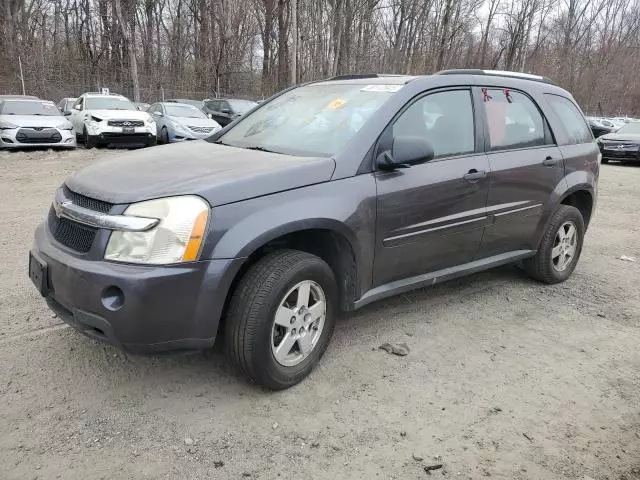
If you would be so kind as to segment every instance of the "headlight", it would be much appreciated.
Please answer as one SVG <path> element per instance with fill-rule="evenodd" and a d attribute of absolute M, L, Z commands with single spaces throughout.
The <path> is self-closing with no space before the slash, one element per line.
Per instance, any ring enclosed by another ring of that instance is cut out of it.
<path fill-rule="evenodd" d="M 0 121 L 0 129 L 13 129 L 18 128 L 18 126 L 6 121 Z"/>
<path fill-rule="evenodd" d="M 185 134 L 189 134 L 188 130 L 183 125 L 179 123 L 174 121 L 173 123 L 174 129 L 177 133 L 178 132 Z"/>
<path fill-rule="evenodd" d="M 72 130 L 73 128 L 72 124 L 69 122 L 65 122 L 55 127 L 56 128 L 60 130 Z"/>
<path fill-rule="evenodd" d="M 206 230 L 210 206 L 198 196 L 181 196 L 152 200 L 133 204 L 126 209 L 124 215 L 156 218 L 160 220 L 159 224 L 151 230 L 144 232 L 134 232 L 112 231 L 104 257 L 107 260 L 132 263 L 153 264 L 167 264 L 194 261 L 198 259 Z"/>

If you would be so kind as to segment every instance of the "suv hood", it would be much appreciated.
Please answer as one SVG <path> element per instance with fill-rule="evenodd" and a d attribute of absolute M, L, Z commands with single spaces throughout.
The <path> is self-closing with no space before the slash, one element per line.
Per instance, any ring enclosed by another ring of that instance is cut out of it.
<path fill-rule="evenodd" d="M 331 158 L 315 158 L 294 156 L 237 148 L 210 143 L 202 140 L 132 151 L 113 159 L 108 159 L 84 168 L 67 179 L 66 184 L 72 190 L 83 195 L 116 204 L 131 203 L 160 197 L 191 194 L 203 197 L 212 205 L 222 205 L 308 185 L 329 181 L 335 168 L 335 161 Z"/>
<path fill-rule="evenodd" d="M 51 115 L 52 116 L 44 115 L 0 115 L 0 120 L 5 121 L 18 126 L 19 127 L 56 127 L 67 124 L 69 123 L 65 117 L 61 115 L 57 116 Z"/>
<path fill-rule="evenodd" d="M 219 127 L 219 124 L 213 120 L 206 118 L 181 117 L 173 116 L 169 116 L 168 118 L 173 121 L 182 125 L 188 126 L 209 127 Z"/>
<path fill-rule="evenodd" d="M 626 133 L 609 133 L 598 137 L 598 140 L 611 141 L 619 141 L 640 142 L 640 134 Z"/>
<path fill-rule="evenodd" d="M 91 115 L 101 119 L 110 119 L 133 120 L 142 120 L 147 121 L 149 118 L 149 114 L 145 112 L 136 110 L 96 110 L 86 110 Z"/>

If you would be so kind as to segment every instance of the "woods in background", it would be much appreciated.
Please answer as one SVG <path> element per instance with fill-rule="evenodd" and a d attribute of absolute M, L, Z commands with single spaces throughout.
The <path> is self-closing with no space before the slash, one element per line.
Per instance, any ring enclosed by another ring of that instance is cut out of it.
<path fill-rule="evenodd" d="M 166 97 L 190 97 L 200 99 L 218 94 L 262 98 L 290 85 L 293 53 L 299 82 L 341 74 L 375 72 L 422 74 L 449 68 L 478 67 L 530 72 L 549 76 L 574 94 L 585 110 L 595 114 L 640 114 L 640 0 L 297 0 L 297 18 L 292 18 L 291 0 L 0 0 L 0 93 L 22 92 L 18 59 L 20 55 L 27 93 L 55 100 L 104 86 L 144 102 Z M 294 44 L 293 23 L 297 23 L 297 40 Z"/>

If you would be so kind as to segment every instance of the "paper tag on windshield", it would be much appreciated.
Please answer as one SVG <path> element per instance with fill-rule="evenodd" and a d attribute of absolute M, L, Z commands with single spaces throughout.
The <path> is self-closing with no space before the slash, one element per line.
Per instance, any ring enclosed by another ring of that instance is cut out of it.
<path fill-rule="evenodd" d="M 361 89 L 361 91 L 378 92 L 384 92 L 393 93 L 398 91 L 405 85 L 367 85 Z"/>
<path fill-rule="evenodd" d="M 338 109 L 345 105 L 346 101 L 340 98 L 336 98 L 336 99 L 328 104 L 327 108 L 334 110 Z"/>

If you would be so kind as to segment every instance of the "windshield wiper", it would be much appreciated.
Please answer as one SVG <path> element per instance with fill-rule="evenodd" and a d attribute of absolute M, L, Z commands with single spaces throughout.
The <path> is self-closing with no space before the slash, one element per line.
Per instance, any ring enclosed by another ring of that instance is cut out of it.
<path fill-rule="evenodd" d="M 273 153 L 280 153 L 274 151 L 258 145 L 253 145 L 255 146 L 249 146 L 239 147 L 246 149 L 259 151 Z"/>

